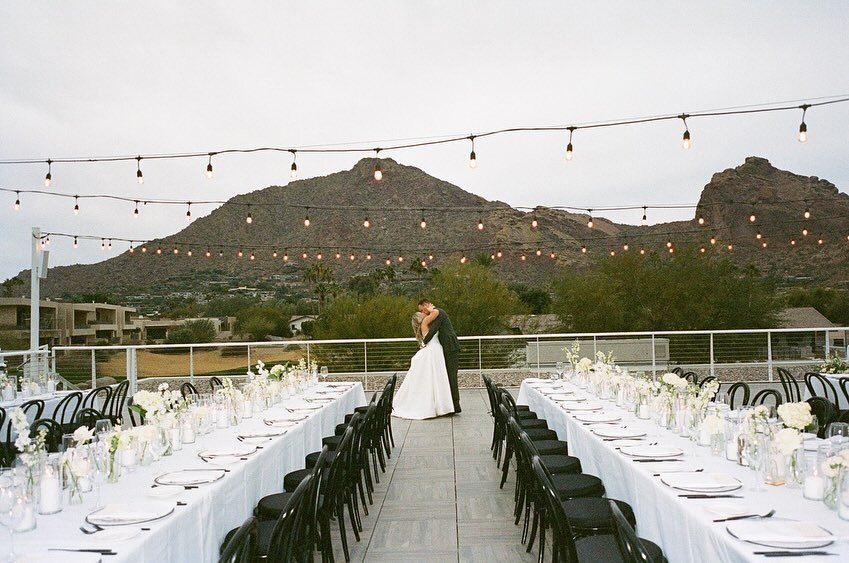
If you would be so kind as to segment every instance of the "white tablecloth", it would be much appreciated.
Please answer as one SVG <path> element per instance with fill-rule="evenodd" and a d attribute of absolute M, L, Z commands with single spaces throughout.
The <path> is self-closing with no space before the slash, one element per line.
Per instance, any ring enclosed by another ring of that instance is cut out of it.
<path fill-rule="evenodd" d="M 184 501 L 187 506 L 176 506 L 175 512 L 161 520 L 135 526 L 151 528 L 131 539 L 109 547 L 115 550 L 118 556 L 108 556 L 108 562 L 158 563 L 213 562 L 218 560 L 220 544 L 229 530 L 238 526 L 251 514 L 260 497 L 283 491 L 283 479 L 286 473 L 304 467 L 305 454 L 321 449 L 321 437 L 334 434 L 335 425 L 343 421 L 345 414 L 367 403 L 361 383 L 357 383 L 334 402 L 327 404 L 294 427 L 290 427 L 285 435 L 259 444 L 263 448 L 244 461 L 227 466 L 229 472 L 218 482 L 183 492 L 167 501 Z M 238 426 L 214 431 L 170 456 L 122 477 L 117 484 L 105 484 L 102 488 L 102 504 L 151 500 L 147 496 L 156 477 L 165 473 L 185 469 L 210 469 L 197 455 L 202 449 L 242 444 L 235 437 L 241 432 L 271 430 L 263 422 L 263 418 L 283 415 L 287 413 L 280 405 L 242 421 Z M 17 535 L 15 544 L 18 551 L 42 552 L 47 547 L 91 547 L 94 540 L 78 530 L 92 507 L 94 492 L 86 494 L 83 505 L 67 506 L 58 514 L 38 517 L 36 530 Z M 299 401 L 295 399 L 282 402 L 283 406 Z M 59 560 L 54 552 L 52 557 L 44 560 Z"/>
<path fill-rule="evenodd" d="M 750 507 L 753 512 L 764 513 L 774 508 L 778 517 L 816 521 L 843 540 L 823 549 L 841 555 L 842 560 L 849 560 L 849 522 L 839 519 L 836 512 L 828 510 L 822 502 L 805 500 L 800 489 L 762 485 L 762 492 L 753 492 L 754 472 L 722 457 L 711 456 L 709 448 L 697 446 L 688 439 L 677 436 L 647 420 L 641 420 L 609 401 L 603 401 L 604 412 L 622 415 L 622 423 L 630 429 L 647 432 L 648 438 L 645 443 L 657 442 L 682 449 L 684 462 L 636 463 L 616 450 L 617 442 L 605 442 L 590 431 L 598 426 L 586 426 L 554 402 L 528 384 L 530 379 L 522 383 L 517 400 L 518 404 L 526 404 L 556 432 L 559 438 L 569 442 L 569 454 L 580 458 L 584 473 L 596 475 L 603 480 L 607 497 L 627 501 L 633 508 L 636 516 L 638 535 L 660 545 L 670 563 L 697 562 L 709 563 L 765 560 L 752 552 L 772 550 L 739 541 L 728 534 L 723 523 L 711 522 L 716 517 L 704 508 L 714 503 L 731 503 Z M 730 474 L 743 482 L 744 488 L 729 494 L 742 495 L 744 499 L 688 499 L 677 497 L 681 493 L 664 485 L 653 474 L 668 470 L 693 469 L 703 468 L 705 472 L 718 472 Z M 581 396 L 588 395 L 570 384 L 565 385 Z M 782 560 L 793 561 L 802 559 L 793 557 Z"/>

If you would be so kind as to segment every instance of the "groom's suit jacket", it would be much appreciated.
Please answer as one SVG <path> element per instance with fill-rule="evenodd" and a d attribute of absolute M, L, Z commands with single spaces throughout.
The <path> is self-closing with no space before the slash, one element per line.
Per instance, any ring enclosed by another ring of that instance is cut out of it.
<path fill-rule="evenodd" d="M 424 339 L 424 344 L 429 343 L 434 334 L 438 334 L 438 338 L 445 354 L 460 351 L 459 342 L 457 336 L 450 319 L 446 312 L 442 309 L 438 308 L 439 314 L 430 326 L 427 334 Z"/>

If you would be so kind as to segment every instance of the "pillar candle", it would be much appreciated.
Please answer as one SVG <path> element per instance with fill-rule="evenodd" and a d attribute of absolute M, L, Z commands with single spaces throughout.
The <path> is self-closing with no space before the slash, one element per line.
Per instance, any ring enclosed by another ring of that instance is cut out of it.
<path fill-rule="evenodd" d="M 822 500 L 825 492 L 825 481 L 823 477 L 816 475 L 810 475 L 805 479 L 803 493 L 805 498 L 812 500 Z"/>
<path fill-rule="evenodd" d="M 39 513 L 44 514 L 53 514 L 61 511 L 61 484 L 58 475 L 53 472 L 51 468 L 46 468 L 41 478 L 39 485 Z"/>

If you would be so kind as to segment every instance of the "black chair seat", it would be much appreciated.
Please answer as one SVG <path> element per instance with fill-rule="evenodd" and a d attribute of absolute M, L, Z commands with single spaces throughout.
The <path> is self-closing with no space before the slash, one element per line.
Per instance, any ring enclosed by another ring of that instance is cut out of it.
<path fill-rule="evenodd" d="M 527 434 L 530 439 L 535 442 L 540 441 L 556 441 L 558 437 L 555 431 L 545 428 L 533 428 L 529 429 L 523 429 Z"/>
<path fill-rule="evenodd" d="M 341 423 L 337 425 L 336 425 L 334 433 L 337 436 L 344 434 L 345 430 L 348 426 L 348 424 L 346 423 Z"/>
<path fill-rule="evenodd" d="M 542 419 L 524 419 L 519 421 L 520 425 L 523 430 L 536 429 L 540 428 L 544 429 L 548 429 L 546 420 Z"/>
<path fill-rule="evenodd" d="M 280 514 L 284 509 L 292 493 L 288 492 L 284 493 L 278 493 L 266 496 L 261 499 L 255 508 L 254 515 L 261 520 L 275 520 L 279 518 Z"/>
<path fill-rule="evenodd" d="M 274 520 L 262 520 L 258 522 L 256 542 L 254 549 L 256 555 L 267 555 L 270 549 L 273 528 L 276 523 Z M 240 528 L 234 528 L 227 533 L 223 543 L 221 544 L 222 548 L 227 545 L 232 537 L 237 531 Z"/>
<path fill-rule="evenodd" d="M 564 441 L 547 439 L 543 440 L 534 440 L 532 439 L 537 452 L 540 456 L 557 455 L 568 456 L 568 444 Z"/>
<path fill-rule="evenodd" d="M 552 475 L 554 485 L 559 497 L 563 500 L 580 497 L 601 497 L 604 493 L 604 487 L 602 481 L 598 477 L 587 474 L 560 474 L 556 475 Z"/>
<path fill-rule="evenodd" d="M 516 414 L 516 418 L 524 423 L 524 421 L 530 420 L 534 420 L 538 418 L 536 413 L 532 411 L 526 410 L 517 410 Z M 517 408 L 518 409 L 518 405 Z"/>
<path fill-rule="evenodd" d="M 541 455 L 540 458 L 543 464 L 551 474 L 568 474 L 581 473 L 582 469 L 580 459 L 576 457 L 565 455 Z"/>
<path fill-rule="evenodd" d="M 312 469 L 315 465 L 321 452 L 319 451 L 317 452 L 313 452 L 309 454 L 305 457 L 305 463 L 307 469 Z M 335 457 L 336 453 L 331 451 L 332 452 L 328 452 L 328 455 L 326 459 L 328 465 Z"/>
<path fill-rule="evenodd" d="M 592 497 L 577 498 L 561 502 L 564 512 L 572 527 L 579 531 L 596 530 L 605 530 L 611 534 L 614 527 L 613 517 L 608 499 Z M 632 527 L 636 527 L 636 519 L 630 505 L 624 501 L 614 500 L 618 507 Z"/>
<path fill-rule="evenodd" d="M 624 562 L 625 560 L 620 553 L 615 537 L 612 535 L 595 535 L 578 539 L 575 543 L 579 561 L 603 561 L 606 563 L 613 563 Z M 641 539 L 644 546 L 654 563 L 661 563 L 664 559 L 662 550 L 655 544 L 645 539 Z"/>
<path fill-rule="evenodd" d="M 519 413 L 523 412 L 527 412 L 530 410 L 528 405 L 516 405 L 516 409 Z"/>
<path fill-rule="evenodd" d="M 322 438 L 322 446 L 326 445 L 330 451 L 335 451 L 335 450 L 341 441 L 343 437 L 342 435 L 337 436 L 333 436 L 327 437 Z"/>
<path fill-rule="evenodd" d="M 294 492 L 297 487 L 305 477 L 311 473 L 311 469 L 302 469 L 300 470 L 293 471 L 285 475 L 284 480 L 284 490 L 289 493 Z"/>

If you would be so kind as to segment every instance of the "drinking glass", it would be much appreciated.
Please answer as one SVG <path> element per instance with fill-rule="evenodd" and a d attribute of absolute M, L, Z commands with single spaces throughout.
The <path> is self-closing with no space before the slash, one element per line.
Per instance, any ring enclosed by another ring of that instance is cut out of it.
<path fill-rule="evenodd" d="M 761 434 L 753 434 L 747 442 L 747 446 L 746 455 L 749 468 L 753 471 L 754 477 L 754 482 L 753 491 L 762 491 L 761 482 L 762 478 L 761 471 L 763 452 L 763 443 L 765 436 Z"/>
<path fill-rule="evenodd" d="M 564 371 L 564 366 L 563 362 L 556 362 L 555 371 L 556 371 L 557 379 L 561 380 L 563 379 Z"/>
<path fill-rule="evenodd" d="M 839 422 L 833 422 L 826 427 L 825 437 L 835 444 L 840 444 L 849 439 L 849 423 Z"/>
<path fill-rule="evenodd" d="M 328 371 L 328 367 L 326 366 L 321 366 L 320 370 L 320 374 L 322 381 L 322 383 L 326 383 L 326 379 L 329 373 Z"/>
<path fill-rule="evenodd" d="M 715 396 L 713 401 L 717 406 L 722 405 L 729 405 L 729 398 L 727 392 L 717 392 Z"/>
<path fill-rule="evenodd" d="M 93 511 L 101 508 L 101 492 L 102 484 L 105 482 L 108 469 L 108 451 L 100 444 L 96 444 L 90 447 L 91 475 L 92 483 L 95 491 L 94 502 L 92 508 Z"/>
<path fill-rule="evenodd" d="M 9 560 L 14 561 L 14 548 L 13 544 L 14 536 L 10 522 L 10 513 L 14 503 L 15 494 L 14 493 L 14 482 L 11 470 L 6 468 L 0 468 L 0 526 L 7 528 L 10 535 L 10 547 Z"/>
<path fill-rule="evenodd" d="M 112 424 L 111 420 L 107 419 L 96 420 L 95 429 L 97 436 L 101 436 L 104 434 L 112 431 Z"/>
<path fill-rule="evenodd" d="M 73 434 L 63 434 L 60 452 L 66 452 L 74 447 L 75 443 L 74 436 Z"/>

